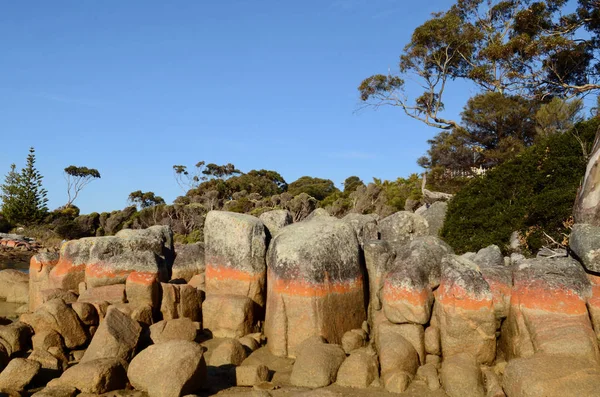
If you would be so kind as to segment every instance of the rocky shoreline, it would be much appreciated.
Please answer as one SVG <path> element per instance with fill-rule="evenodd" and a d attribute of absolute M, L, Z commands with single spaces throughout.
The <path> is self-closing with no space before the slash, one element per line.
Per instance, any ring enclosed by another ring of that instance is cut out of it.
<path fill-rule="evenodd" d="M 155 226 L 142 230 L 122 230 L 114 236 L 86 238 L 66 242 L 59 253 L 38 253 L 30 260 L 29 275 L 16 270 L 0 270 L 0 299 L 18 306 L 19 319 L 0 328 L 0 391 L 19 396 L 55 397 L 81 395 L 169 397 L 186 395 L 311 396 L 366 396 L 381 395 L 472 397 L 595 396 L 600 379 L 600 278 L 595 273 L 599 267 L 600 227 L 576 224 L 571 237 L 573 257 L 525 258 L 517 253 L 505 258 L 496 245 L 459 256 L 430 229 L 426 215 L 402 211 L 385 218 L 355 214 L 339 220 L 319 210 L 302 222 L 292 223 L 290 213 L 282 210 L 263 214 L 260 218 L 231 212 L 211 211 L 206 218 L 204 243 L 176 246 L 169 226 Z"/>

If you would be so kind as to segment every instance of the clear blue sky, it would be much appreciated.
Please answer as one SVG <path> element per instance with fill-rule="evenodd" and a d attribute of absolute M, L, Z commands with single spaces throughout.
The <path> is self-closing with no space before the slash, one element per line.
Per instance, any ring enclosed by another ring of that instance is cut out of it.
<path fill-rule="evenodd" d="M 414 28 L 428 19 L 431 12 L 447 9 L 453 1 L 342 0 L 268 1 L 221 0 L 217 1 L 55 1 L 4 1 L 0 18 L 0 135 L 0 175 L 6 174 L 12 162 L 22 168 L 30 145 L 35 147 L 51 210 L 67 202 L 66 184 L 61 171 L 70 164 L 97 168 L 103 177 L 87 187 L 76 203 L 84 213 L 124 208 L 128 194 L 133 190 L 153 191 L 170 202 L 182 192 L 173 178 L 172 164 L 192 165 L 201 160 L 220 164 L 231 162 L 243 171 L 262 168 L 276 170 L 289 182 L 306 175 L 332 179 L 339 186 L 347 176 L 357 175 L 367 182 L 373 177 L 392 179 L 421 171 L 415 160 L 427 151 L 427 141 L 436 131 L 406 117 L 399 109 L 367 110 L 355 113 L 359 103 L 356 87 L 368 75 L 397 70 L 398 57 Z M 447 115 L 455 118 L 472 92 L 464 88 L 451 91 L 447 104 Z"/>

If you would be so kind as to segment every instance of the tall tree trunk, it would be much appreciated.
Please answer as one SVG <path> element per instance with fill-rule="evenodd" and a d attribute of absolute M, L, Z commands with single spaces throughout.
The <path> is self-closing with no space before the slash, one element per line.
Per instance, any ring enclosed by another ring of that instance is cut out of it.
<path fill-rule="evenodd" d="M 600 128 L 596 134 L 595 140 L 586 170 L 582 186 L 579 189 L 574 209 L 574 218 L 576 223 L 587 223 L 600 226 Z"/>

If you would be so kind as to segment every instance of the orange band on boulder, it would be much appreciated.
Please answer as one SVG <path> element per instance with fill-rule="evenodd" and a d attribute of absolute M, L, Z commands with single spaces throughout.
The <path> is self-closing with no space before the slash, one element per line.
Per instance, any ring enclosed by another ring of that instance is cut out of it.
<path fill-rule="evenodd" d="M 310 282 L 298 280 L 282 280 L 270 273 L 267 282 L 270 290 L 280 294 L 302 297 L 323 297 L 333 293 L 338 294 L 352 293 L 363 290 L 363 282 L 362 277 L 353 280 L 342 282 L 332 282 L 327 280 L 322 283 Z"/>
<path fill-rule="evenodd" d="M 205 271 L 205 279 L 226 280 L 231 280 L 253 282 L 257 281 L 263 277 L 264 277 L 264 273 L 251 273 L 244 271 L 220 265 L 211 264 L 207 264 Z"/>
<path fill-rule="evenodd" d="M 454 306 L 465 310 L 476 311 L 485 309 L 486 310 L 492 308 L 492 299 L 485 298 L 477 299 L 472 296 L 468 291 L 456 284 L 454 284 L 450 287 L 442 284 L 437 291 L 436 297 L 440 302 L 441 304 Z"/>

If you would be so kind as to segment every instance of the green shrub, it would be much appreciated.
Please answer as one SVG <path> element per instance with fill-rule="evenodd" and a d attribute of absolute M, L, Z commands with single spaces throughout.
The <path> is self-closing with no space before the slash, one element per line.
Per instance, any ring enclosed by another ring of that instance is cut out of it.
<path fill-rule="evenodd" d="M 586 161 L 583 156 L 581 146 L 574 135 L 575 131 L 581 140 L 589 145 L 593 140 L 600 121 L 596 119 L 578 124 L 573 132 L 551 136 L 529 148 L 515 158 L 489 171 L 485 176 L 474 178 L 451 200 L 442 234 L 445 240 L 459 253 L 478 250 L 491 244 L 497 245 L 507 253 L 511 233 L 518 230 L 529 253 L 534 253 L 549 241 L 544 232 L 560 243 L 568 231 L 568 226 L 578 187 L 585 171 Z"/>

